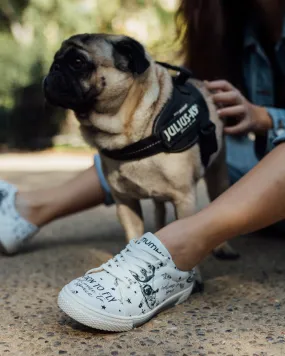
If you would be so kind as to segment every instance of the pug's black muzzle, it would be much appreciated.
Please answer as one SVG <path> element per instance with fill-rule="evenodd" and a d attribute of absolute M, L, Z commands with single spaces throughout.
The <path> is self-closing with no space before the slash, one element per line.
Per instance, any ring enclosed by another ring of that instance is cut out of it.
<path fill-rule="evenodd" d="M 79 82 L 74 78 L 70 75 L 57 70 L 52 70 L 44 80 L 43 87 L 45 96 L 48 102 L 53 105 L 61 107 L 66 109 L 70 109 L 76 111 L 80 111 L 85 110 L 88 106 L 90 99 L 87 94 L 83 91 Z"/>

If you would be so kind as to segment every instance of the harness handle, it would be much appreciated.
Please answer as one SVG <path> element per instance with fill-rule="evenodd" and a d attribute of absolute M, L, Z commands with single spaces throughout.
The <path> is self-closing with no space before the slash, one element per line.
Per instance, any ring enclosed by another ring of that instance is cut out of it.
<path fill-rule="evenodd" d="M 187 80 L 194 77 L 192 71 L 184 67 L 180 66 L 176 66 L 168 64 L 168 63 L 156 61 L 156 63 L 166 68 L 167 69 L 172 70 L 178 72 L 177 77 L 175 77 L 175 81 L 178 85 L 182 85 L 186 83 Z"/>

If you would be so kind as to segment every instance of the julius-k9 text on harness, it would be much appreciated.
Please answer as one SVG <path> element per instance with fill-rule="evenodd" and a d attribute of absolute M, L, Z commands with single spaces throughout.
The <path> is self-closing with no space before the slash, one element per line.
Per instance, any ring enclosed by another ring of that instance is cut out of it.
<path fill-rule="evenodd" d="M 178 153 L 186 150 L 198 143 L 200 145 L 201 159 L 204 166 L 207 167 L 211 156 L 218 149 L 214 123 L 210 122 L 208 106 L 199 90 L 188 81 L 192 76 L 192 72 L 184 68 L 170 65 L 166 63 L 158 62 L 156 63 L 169 69 L 177 71 L 177 75 L 173 77 L 173 90 L 171 96 L 155 120 L 153 127 L 152 135 L 121 149 L 113 150 L 102 150 L 101 153 L 106 156 L 115 160 L 126 161 L 142 159 L 162 152 L 169 153 Z"/>

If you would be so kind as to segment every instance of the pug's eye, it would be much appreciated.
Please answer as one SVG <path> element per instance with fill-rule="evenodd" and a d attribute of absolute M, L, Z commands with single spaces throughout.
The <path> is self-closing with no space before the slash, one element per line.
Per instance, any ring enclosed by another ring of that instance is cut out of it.
<path fill-rule="evenodd" d="M 83 63 L 83 62 L 80 58 L 76 58 L 73 62 L 72 64 L 74 68 L 78 69 L 82 67 Z"/>
<path fill-rule="evenodd" d="M 69 62 L 70 67 L 75 70 L 79 70 L 83 68 L 85 64 L 85 61 L 80 57 L 74 57 L 70 59 Z"/>

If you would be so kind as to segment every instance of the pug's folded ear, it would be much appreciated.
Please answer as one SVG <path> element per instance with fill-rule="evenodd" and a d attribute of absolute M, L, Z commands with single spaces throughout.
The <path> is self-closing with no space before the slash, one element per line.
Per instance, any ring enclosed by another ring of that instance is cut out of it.
<path fill-rule="evenodd" d="M 124 37 L 123 39 L 115 43 L 113 43 L 115 51 L 114 56 L 115 60 L 115 64 L 117 68 L 124 71 L 128 70 L 135 74 L 139 75 L 143 73 L 149 68 L 150 64 L 149 60 L 147 59 L 145 50 L 143 46 L 137 41 L 129 37 Z"/>

